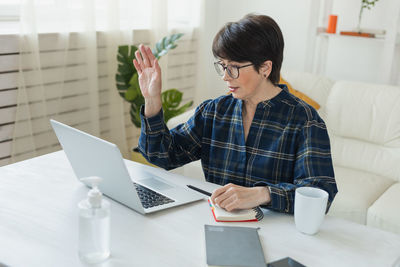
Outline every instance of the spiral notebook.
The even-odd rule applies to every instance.
[[[217,206],[212,203],[210,197],[208,200],[212,213],[216,222],[242,222],[261,221],[264,215],[261,209],[258,207],[250,209],[239,210],[231,211],[229,212],[224,209]]]

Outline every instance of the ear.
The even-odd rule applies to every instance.
[[[266,60],[268,61],[263,62],[260,68],[260,72],[264,77],[268,78],[270,74],[272,71],[272,61],[270,60]]]

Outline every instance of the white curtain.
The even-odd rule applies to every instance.
[[[138,136],[139,129],[133,128],[127,132],[127,124],[130,124],[127,105],[118,94],[115,85],[115,76],[118,64],[116,58],[119,44],[133,44],[135,29],[141,28],[148,29],[151,34],[150,43],[153,43],[171,30],[168,17],[172,10],[176,21],[176,9],[168,8],[168,1],[164,0],[141,1],[125,0],[22,0],[20,22],[20,53],[18,99],[12,147],[12,158],[13,162],[61,149],[48,121],[52,118],[117,144],[124,156],[128,157],[132,142],[128,142],[130,135]],[[170,3],[177,7],[188,1],[180,0],[170,0]],[[197,13],[198,0],[195,5],[191,4],[193,13]],[[194,27],[186,22],[186,32]],[[163,59],[163,72],[166,72],[166,60]],[[133,146],[137,139],[133,138]],[[188,10],[181,10],[183,14]],[[196,16],[188,14],[192,18]]]

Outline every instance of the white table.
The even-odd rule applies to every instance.
[[[78,212],[77,203],[86,197],[87,188],[77,181],[63,151],[61,151],[0,168],[0,262],[12,266],[85,266],[77,257],[77,216]],[[111,258],[98,266],[206,266],[204,231],[204,224],[222,225],[214,222],[206,200],[144,216],[139,214],[111,200]],[[223,223],[227,225],[262,227],[259,232],[267,262],[289,256],[308,266],[391,266],[400,261],[400,235],[391,233],[327,216],[318,234],[310,236],[299,233],[295,228],[293,216],[269,211],[265,211],[265,217],[261,222],[249,223]],[[185,177],[169,173],[170,178],[175,182],[184,185],[189,183],[210,190],[215,189],[215,185],[197,180],[189,180]],[[156,173],[165,171],[145,166]],[[138,163],[127,161],[128,167]]]

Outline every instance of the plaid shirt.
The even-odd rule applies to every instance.
[[[271,194],[271,202],[265,207],[275,210],[293,214],[295,189],[301,186],[308,186],[321,188],[329,193],[328,210],[337,192],[330,151],[330,142],[326,127],[324,122],[313,108],[288,92],[286,86],[280,85],[283,90],[274,98],[258,103],[246,142],[242,120],[242,111],[243,101],[228,95],[212,100],[207,100],[197,107],[195,114],[186,122],[169,131],[163,120],[162,111],[154,117],[144,118],[142,106],[142,128],[139,143],[139,148],[144,157],[150,162],[165,169],[172,169],[193,161],[201,159],[206,181],[222,185],[230,183],[248,187],[259,186],[269,186]]]

